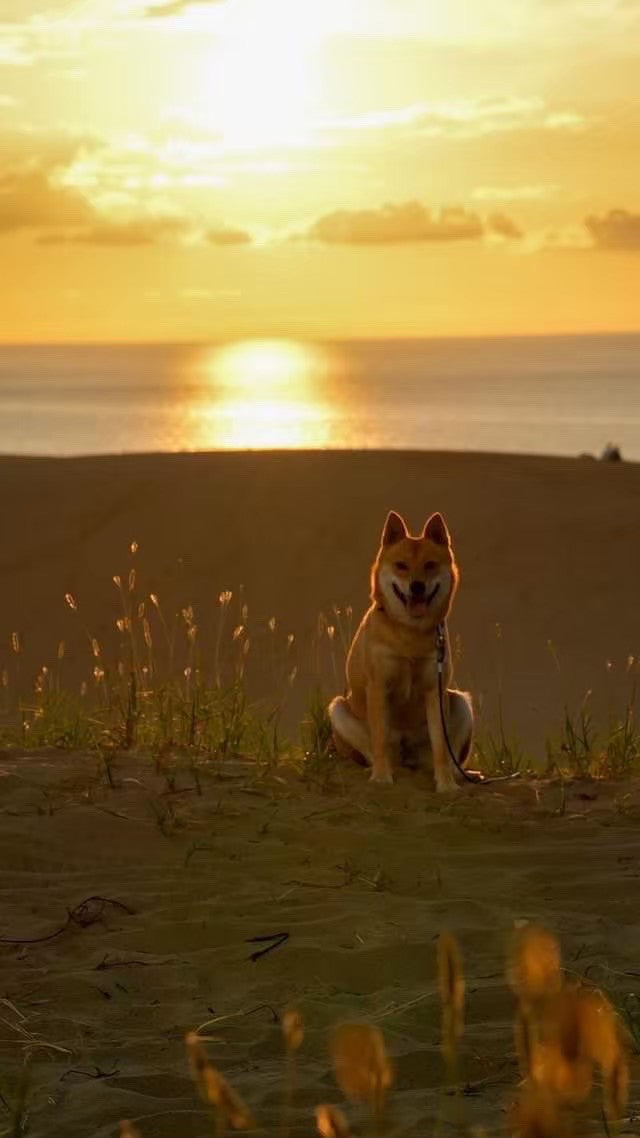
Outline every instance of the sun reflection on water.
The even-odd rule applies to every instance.
[[[189,446],[196,448],[231,449],[313,448],[332,445],[332,430],[327,385],[330,378],[335,375],[335,362],[327,349],[318,345],[289,340],[243,340],[211,350],[198,364],[204,390],[202,399],[191,407],[187,429]]]

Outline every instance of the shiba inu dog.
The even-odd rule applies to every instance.
[[[333,700],[328,709],[336,746],[340,753],[365,760],[371,767],[372,782],[392,783],[394,762],[431,760],[437,791],[456,789],[460,778],[448,751],[446,736],[461,767],[469,757],[473,727],[473,714],[470,694],[449,688],[452,675],[449,641],[445,623],[460,579],[444,517],[437,512],[428,519],[419,538],[410,535],[402,517],[393,511],[388,514],[371,576],[371,604],[354,636],[346,663],[347,695]],[[440,704],[438,677],[438,637],[444,637],[442,669],[442,711]]]

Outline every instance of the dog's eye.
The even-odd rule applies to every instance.
[[[437,567],[437,563],[434,561],[427,561],[424,566],[425,571],[429,572],[435,570]]]
[[[395,562],[394,568],[398,571],[404,572],[408,571],[408,565],[401,561]]]

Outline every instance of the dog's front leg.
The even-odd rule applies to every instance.
[[[370,731],[372,751],[372,766],[371,781],[386,784],[394,782],[389,754],[388,735],[388,713],[386,684],[377,679],[367,685],[367,715]]]
[[[432,750],[435,785],[438,792],[444,792],[457,789],[458,785],[453,764],[448,752],[444,731],[438,689],[436,688],[427,690],[426,699],[426,706],[427,722]],[[448,693],[444,692],[443,697],[443,711],[447,716],[448,706]]]

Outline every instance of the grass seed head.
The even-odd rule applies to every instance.
[[[339,1108],[326,1104],[316,1106],[315,1111],[316,1126],[318,1134],[323,1138],[351,1138],[351,1133],[346,1119],[343,1113]]]
[[[138,1128],[131,1122],[127,1120],[123,1120],[120,1124],[119,1138],[141,1138],[141,1134]]]
[[[570,1063],[585,1060],[599,1067],[605,1077],[613,1070],[624,1052],[619,1021],[610,1003],[601,992],[578,987],[565,989],[550,1001],[545,1010],[543,1018],[543,1029],[546,1037],[557,1044],[563,1059]]]
[[[380,1108],[393,1081],[393,1068],[387,1056],[382,1033],[375,1027],[358,1024],[348,1024],[340,1027],[334,1032],[331,1049],[336,1078],[343,1093],[352,1100],[368,1102],[376,1109]]]
[[[527,923],[516,932],[507,971],[507,978],[513,990],[522,1002],[529,1003],[559,992],[562,982],[560,947],[556,938],[546,929]]]
[[[282,1029],[287,1051],[292,1052],[299,1049],[304,1039],[304,1023],[301,1015],[296,1009],[289,1009],[284,1012],[282,1019]]]
[[[586,1100],[591,1092],[593,1076],[593,1066],[587,1058],[581,1056],[570,1059],[565,1056],[557,1041],[534,1043],[531,1055],[530,1077],[533,1084],[546,1094],[559,1102],[575,1105]]]
[[[221,1112],[234,1130],[247,1130],[254,1126],[253,1117],[240,1098],[224,1078],[210,1062],[202,1042],[198,1035],[193,1032],[187,1035],[186,1042],[193,1078],[201,1098]]]

